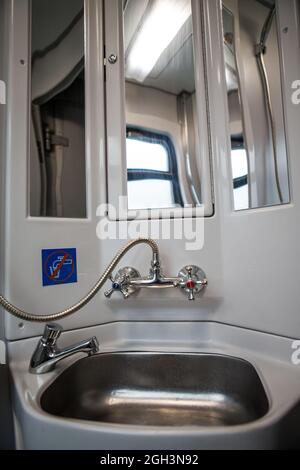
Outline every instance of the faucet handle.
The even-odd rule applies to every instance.
[[[129,267],[124,268],[119,270],[115,277],[112,276],[110,279],[112,283],[111,289],[104,293],[105,297],[110,299],[115,292],[119,292],[123,295],[124,299],[128,299],[132,295],[138,292],[139,289],[136,287],[131,285],[131,281],[140,278],[139,272],[133,268]]]
[[[62,332],[63,328],[60,325],[56,324],[47,324],[45,327],[44,333],[42,339],[43,340],[48,344],[53,345],[55,345]]]
[[[204,272],[199,267],[195,266],[185,266],[180,272],[178,276],[180,279],[179,285],[184,292],[188,297],[190,301],[195,300],[195,296],[199,294],[208,284],[206,276]]]
[[[112,282],[112,286],[110,290],[105,292],[105,297],[110,299],[115,292],[122,292],[123,294],[124,287],[125,281],[126,283],[126,279],[125,275],[121,276],[117,276],[115,279],[112,277],[110,277],[110,281]]]

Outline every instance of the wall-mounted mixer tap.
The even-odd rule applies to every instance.
[[[195,298],[207,285],[207,279],[205,274],[198,266],[187,266],[181,269],[177,277],[166,277],[163,275],[158,254],[154,253],[149,275],[148,277],[141,277],[140,273],[134,268],[130,267],[126,267],[119,270],[116,276],[111,276],[112,287],[109,291],[105,292],[105,297],[110,298],[115,292],[119,292],[123,295],[124,299],[128,299],[131,296],[138,293],[142,288],[155,289],[180,288],[185,295],[187,295],[189,300],[195,300]]]
[[[121,292],[125,299],[136,293],[143,288],[179,288],[188,296],[189,300],[194,300],[196,295],[200,293],[207,285],[206,275],[201,269],[196,266],[187,266],[180,271],[178,277],[165,277],[162,273],[159,258],[159,249],[156,242],[147,238],[141,238],[127,243],[114,257],[91,290],[74,305],[59,312],[44,315],[27,312],[14,305],[0,295],[0,305],[8,312],[18,318],[26,321],[35,322],[54,322],[67,317],[80,310],[90,302],[104,285],[109,278],[112,282],[112,286],[111,290],[105,293],[106,297],[110,298],[113,293],[117,291]],[[115,277],[111,276],[114,270],[126,253],[136,246],[143,244],[148,245],[152,250],[152,260],[149,277],[141,277],[137,270],[133,268],[124,268],[119,271]]]

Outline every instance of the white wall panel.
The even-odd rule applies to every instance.
[[[138,298],[126,301],[117,296],[110,300],[105,299],[102,292],[82,311],[60,323],[69,330],[104,323],[120,321],[197,321],[210,320],[293,337],[300,336],[300,261],[300,162],[298,155],[300,144],[299,124],[300,120],[300,108],[291,104],[291,83],[300,76],[299,32],[296,27],[295,0],[278,1],[281,18],[281,29],[288,25],[289,33],[281,36],[284,51],[285,87],[285,100],[292,189],[292,203],[288,206],[234,213],[233,209],[231,173],[226,129],[227,115],[220,26],[219,0],[205,0],[205,14],[211,25],[207,33],[207,56],[210,69],[209,81],[216,215],[205,220],[205,248],[196,252],[186,252],[185,241],[160,241],[160,245],[165,274],[175,275],[184,264],[194,263],[202,267],[207,273],[209,285],[204,297],[191,303],[178,291],[161,291],[141,292]],[[5,269],[6,273],[5,295],[14,303],[26,310],[42,313],[54,312],[77,302],[95,283],[106,265],[124,242],[119,240],[99,242],[95,231],[99,220],[96,215],[97,204],[106,200],[104,101],[103,87],[102,20],[101,2],[87,0],[87,86],[91,93],[87,95],[87,150],[88,220],[33,219],[28,217],[27,202],[27,166],[28,130],[26,120],[28,113],[28,45],[27,0],[14,0],[13,26],[18,33],[10,46],[10,60],[8,149],[6,243]],[[41,282],[41,248],[72,247],[78,248],[79,284],[43,288]],[[24,324],[22,328],[18,319],[6,316],[6,335],[10,340],[41,334],[44,325]],[[150,259],[149,248],[139,247],[127,255],[124,264],[134,266],[146,275]],[[20,64],[20,58],[26,58],[25,65]]]

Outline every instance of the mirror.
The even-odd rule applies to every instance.
[[[34,217],[49,217],[86,218],[86,180],[85,157],[85,85],[84,62],[84,0],[32,0],[31,24],[31,98],[30,159],[30,215]]]
[[[223,0],[223,22],[224,56],[228,102],[234,201],[235,211],[290,203],[288,163],[282,92],[280,55],[277,25],[277,14],[275,2],[271,0]]]
[[[202,206],[202,195],[200,179],[199,146],[199,124],[197,114],[197,99],[194,64],[194,47],[192,9],[192,0],[126,0],[124,4],[123,14],[124,20],[125,86],[126,104],[126,137],[128,210],[147,209],[181,208],[187,205],[194,206]]]

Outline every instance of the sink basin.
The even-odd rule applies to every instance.
[[[197,354],[127,353],[99,354],[80,360],[60,375],[41,396],[40,405],[45,412],[60,417],[115,424],[158,426],[232,426],[250,423],[263,417],[269,411],[269,404],[264,388],[254,367],[246,361],[226,356]]]

